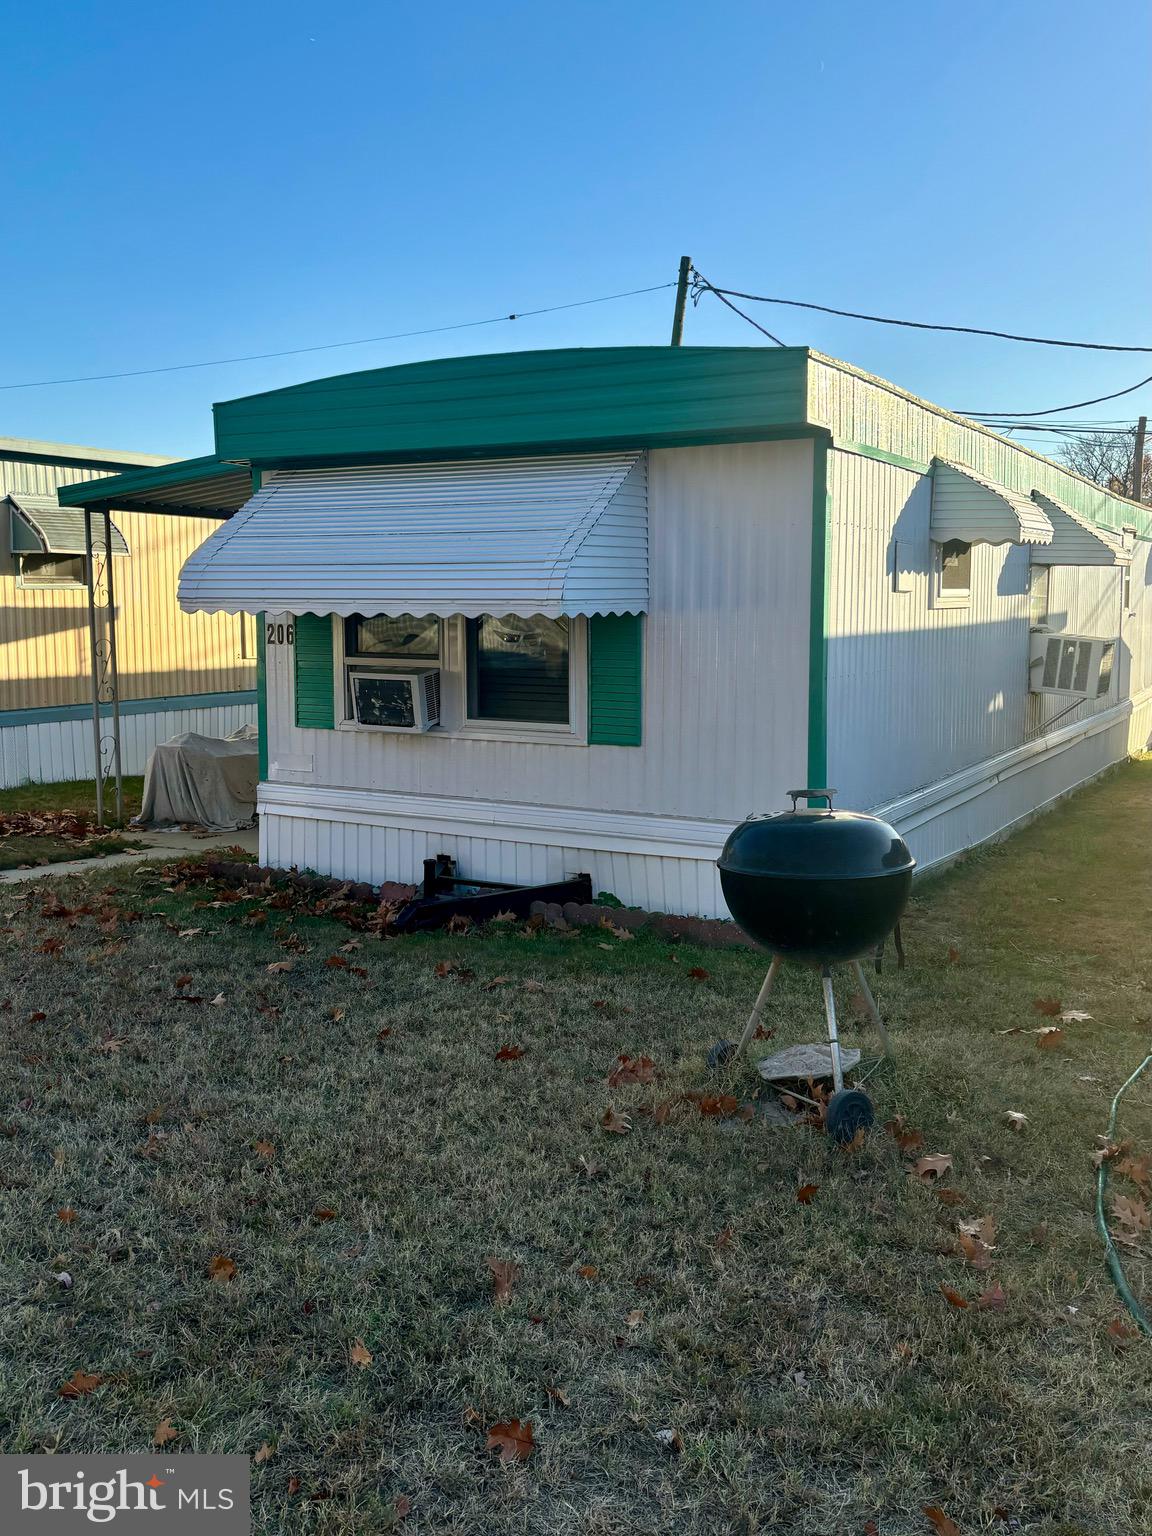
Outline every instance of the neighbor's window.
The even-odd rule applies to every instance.
[[[20,556],[20,579],[22,585],[42,587],[64,587],[87,586],[86,561],[83,555],[68,556],[35,554]]]
[[[566,617],[555,618],[482,615],[466,621],[467,653],[468,717],[473,720],[553,725],[569,723],[569,621]]]
[[[938,546],[938,590],[941,597],[955,599],[969,597],[971,589],[972,546],[963,540],[949,540]]]
[[[1050,588],[1051,568],[1046,565],[1031,565],[1029,575],[1029,613],[1031,625],[1036,626],[1047,624],[1050,607]]]
[[[356,615],[345,620],[345,654],[360,659],[396,662],[408,661],[422,665],[435,664],[440,658],[440,621],[435,615],[415,616],[407,614],[398,616],[382,616],[367,618]]]

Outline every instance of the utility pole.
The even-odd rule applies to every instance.
[[[1147,416],[1141,416],[1137,423],[1133,458],[1131,496],[1138,502],[1142,501],[1144,455],[1147,424]]]
[[[671,341],[671,345],[677,347],[682,345],[682,339],[687,298],[692,266],[691,258],[683,255],[680,259]]]

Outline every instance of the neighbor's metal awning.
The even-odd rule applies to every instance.
[[[1049,545],[1032,550],[1032,562],[1047,565],[1125,565],[1131,563],[1131,549],[1127,547],[1122,536],[1098,525],[1048,493],[1033,490],[1032,497],[1053,525],[1053,538]]]
[[[968,543],[1048,545],[1053,537],[1053,527],[1045,513],[1031,498],[983,475],[974,469],[936,457],[933,461],[933,480],[930,536],[933,541],[942,543],[957,539]]]
[[[278,472],[187,560],[180,577],[179,600],[185,611],[255,611],[326,614],[567,615],[642,612],[648,608],[647,465],[642,451]]]
[[[69,555],[82,555],[86,554],[85,519],[83,510],[76,508],[63,508],[57,504],[56,497],[19,492],[9,493],[5,499],[10,513],[12,554]],[[112,555],[129,556],[129,549],[120,531],[113,524],[111,529]],[[99,522],[93,524],[96,537],[102,537],[102,529]]]

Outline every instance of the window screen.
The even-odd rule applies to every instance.
[[[346,620],[345,649],[348,656],[397,660],[410,660],[424,663],[438,661],[440,651],[440,621],[434,614],[420,617],[405,614],[398,616],[381,616],[366,618],[356,615]]]
[[[554,724],[569,723],[569,624],[567,618],[550,619],[484,615],[467,621],[469,715],[472,719]]]
[[[1042,625],[1047,623],[1050,603],[1050,567],[1043,565],[1031,565],[1029,575],[1029,597],[1030,621],[1032,625]]]
[[[86,564],[84,556],[41,555],[23,555],[20,566],[22,582],[29,585],[56,586],[69,586],[86,585]]]
[[[941,545],[940,558],[940,590],[944,593],[966,593],[970,591],[971,579],[971,544],[960,540],[949,540]]]

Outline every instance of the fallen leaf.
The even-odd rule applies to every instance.
[[[923,1513],[936,1529],[940,1536],[962,1536],[960,1529],[955,1523],[939,1506],[931,1505],[924,1505]]]
[[[1053,1017],[1059,1016],[1062,1010],[1062,1001],[1057,998],[1036,998],[1033,1002],[1034,1011],[1044,1016]]]
[[[581,1266],[577,1270],[577,1274],[581,1277],[589,1280],[596,1279],[599,1275],[599,1270],[597,1266],[586,1264]]]
[[[1097,1135],[1098,1146],[1091,1156],[1092,1165],[1098,1169],[1102,1164],[1127,1154],[1130,1149],[1130,1144],[1127,1140],[1117,1143],[1112,1142],[1102,1135]]]
[[[550,1386],[546,1388],[547,1396],[564,1408],[570,1407],[570,1400],[568,1395],[564,1390],[557,1387]]]
[[[288,1479],[287,1488],[287,1492],[289,1496],[293,1496],[299,1493],[301,1486],[301,1480],[299,1476],[293,1475]]]
[[[345,1014],[345,1008],[338,1005],[332,1005],[327,1011],[327,1016],[332,1022],[337,1022],[344,1018]]]
[[[225,994],[221,993],[216,994],[210,1001],[210,1006],[222,1006],[225,1002]]]
[[[948,962],[954,964],[959,962],[960,958],[960,950],[955,946],[950,946],[946,954],[946,958]]]
[[[1063,1042],[1064,1036],[1063,1030],[1056,1026],[1051,1026],[1038,1031],[1036,1043],[1039,1049],[1054,1049]]]
[[[1139,1330],[1124,1319],[1117,1318],[1110,1322],[1106,1330],[1109,1336],[1119,1339],[1127,1339],[1139,1337]]]
[[[1115,1172],[1128,1178],[1143,1188],[1149,1187],[1152,1170],[1148,1156],[1125,1155],[1115,1161]]]
[[[209,1276],[211,1280],[222,1283],[229,1282],[234,1278],[237,1272],[237,1266],[231,1258],[218,1254],[211,1259],[209,1267]]]
[[[324,963],[327,968],[338,969],[347,969],[349,962],[340,954],[335,954],[326,958]]]
[[[999,1282],[995,1282],[978,1297],[977,1308],[989,1310],[1002,1311],[1006,1310],[1006,1296]]]
[[[179,1431],[173,1427],[170,1418],[165,1417],[155,1429],[152,1442],[155,1446],[162,1447],[179,1436]]]
[[[908,1170],[910,1175],[924,1182],[931,1182],[939,1178],[952,1169],[953,1163],[953,1157],[949,1154],[930,1154],[922,1157]]]
[[[891,1120],[885,1123],[884,1129],[892,1136],[902,1154],[907,1155],[924,1147],[924,1136],[920,1131],[908,1126],[903,1115],[897,1115]]]
[[[1086,1012],[1078,1010],[1065,1010],[1060,1013],[1059,1017],[1065,1022],[1074,1022],[1091,1021],[1093,1016]]]
[[[189,973],[178,976],[175,980],[174,984],[177,989],[184,989],[190,986],[193,980],[193,976]]]
[[[810,1182],[799,1187],[796,1192],[796,1200],[802,1204],[810,1204],[814,1198],[819,1186]]]
[[[938,1287],[941,1293],[949,1303],[952,1306],[959,1309],[967,1309],[970,1303],[955,1290],[951,1287],[943,1284]]]
[[[688,969],[685,974],[690,978],[697,981],[702,981],[710,979],[711,973],[703,967],[695,966]]]
[[[987,1245],[978,1238],[961,1230],[958,1236],[958,1242],[968,1263],[973,1267],[980,1270],[988,1269],[991,1261],[990,1251]]]
[[[521,990],[536,993],[542,993],[546,990],[541,982],[531,979],[527,979],[521,983]]]
[[[253,1148],[258,1155],[267,1160],[272,1160],[275,1155],[275,1148],[273,1144],[265,1140],[256,1140],[253,1144]]]
[[[489,1429],[485,1449],[498,1449],[501,1462],[506,1463],[526,1460],[534,1448],[533,1427],[531,1421],[521,1422],[517,1418],[495,1424]]]
[[[633,1058],[623,1054],[617,1057],[617,1063],[610,1072],[607,1079],[608,1086],[613,1087],[634,1083],[645,1085],[651,1084],[655,1079],[655,1063],[651,1058],[644,1056]]]
[[[70,1223],[75,1220],[77,1214],[74,1208],[64,1207],[57,1210],[57,1218],[63,1223]]]
[[[272,1458],[275,1453],[269,1442],[264,1441],[253,1455],[252,1459],[254,1464],[258,1465],[263,1464]]]
[[[73,1399],[89,1395],[101,1385],[104,1379],[102,1375],[95,1373],[87,1373],[82,1370],[77,1369],[69,1380],[58,1389],[58,1395],[64,1398]]]
[[[184,939],[196,936],[203,932],[203,928],[189,928],[178,932],[178,938]]]
[[[319,1222],[328,1222],[337,1218],[337,1213],[335,1209],[328,1207],[319,1207],[314,1209],[312,1213],[313,1219]]]
[[[521,1267],[513,1261],[490,1258],[486,1262],[492,1278],[494,1306],[503,1306],[511,1303],[513,1287],[521,1275]]]
[[[674,1454],[679,1455],[683,1450],[683,1442],[680,1433],[671,1427],[655,1430],[655,1437],[657,1441]]]
[[[629,1133],[632,1127],[630,1115],[618,1113],[611,1104],[601,1118],[600,1123],[604,1130],[612,1134],[623,1135]]]
[[[505,1044],[495,1054],[495,1060],[500,1061],[513,1061],[521,1059],[526,1053],[526,1048],[517,1045]]]
[[[269,963],[266,967],[266,971],[274,974],[290,972],[294,966],[294,960],[290,959],[286,959]]]
[[[364,1344],[362,1338],[357,1337],[350,1348],[350,1360],[352,1364],[363,1368],[372,1365],[374,1357]]]
[[[599,926],[606,930],[615,938],[622,941],[634,940],[635,934],[627,929],[613,923],[607,918],[602,918]]]
[[[32,1023],[41,1022],[47,1019],[47,1015],[44,1011],[34,1010],[28,1014],[28,1022]]]
[[[732,1246],[734,1235],[734,1230],[731,1226],[727,1226],[719,1232],[714,1240],[714,1247],[719,1251],[726,1250]]]
[[[511,978],[501,975],[492,978],[482,986],[482,990],[487,991],[491,991],[509,984]]]
[[[1152,1212],[1139,1196],[1131,1197],[1123,1195],[1115,1195],[1112,1201],[1112,1215],[1132,1236],[1137,1236],[1152,1229]]]
[[[1019,1111],[1009,1110],[1004,1112],[1004,1117],[1013,1131],[1018,1132],[1022,1131],[1025,1126],[1028,1122],[1028,1116],[1024,1113]]]

